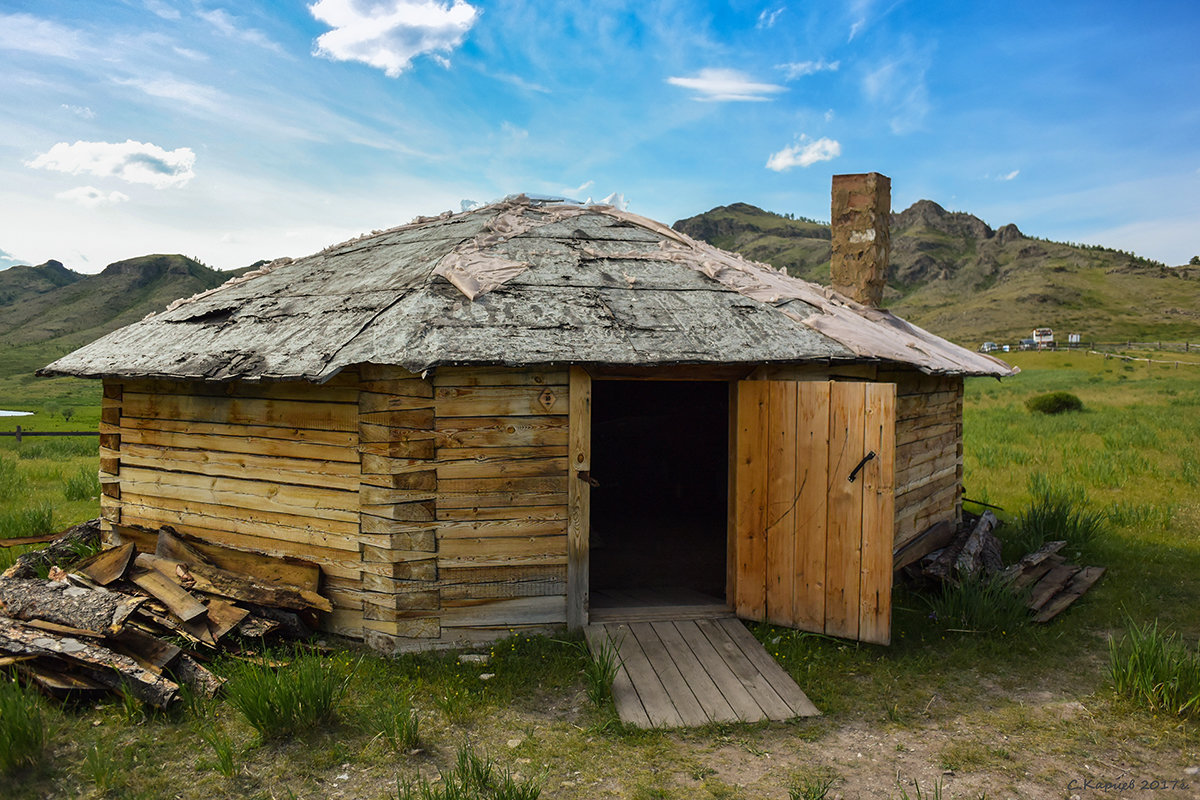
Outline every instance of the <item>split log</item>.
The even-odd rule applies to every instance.
[[[0,650],[15,655],[49,656],[86,669],[89,677],[116,690],[128,689],[139,700],[163,709],[176,697],[178,690],[177,684],[145,668],[130,657],[113,651],[97,643],[71,637],[62,637],[26,626],[16,620],[0,617]]]
[[[1038,580],[1054,566],[1060,564],[1065,560],[1056,555],[1065,545],[1066,541],[1053,541],[1045,544],[1038,550],[1025,556],[1016,564],[1012,565],[1004,570],[1001,576],[1002,580],[1009,581],[1014,588],[1023,588],[1032,584]]]
[[[972,575],[981,569],[988,574],[998,572],[1002,566],[999,543],[993,533],[998,523],[996,516],[989,510],[983,513],[967,538],[955,561],[956,569],[959,575]]]
[[[65,531],[47,547],[20,555],[15,563],[4,572],[2,577],[11,578],[33,579],[38,577],[39,568],[46,569],[53,565],[68,564],[76,560],[81,549],[95,547],[101,540],[100,519],[96,518],[72,527]]]
[[[200,664],[196,659],[185,653],[181,655],[172,672],[181,684],[186,684],[199,694],[207,698],[213,698],[226,681],[219,677]]]
[[[127,619],[144,600],[112,592],[93,590],[58,582],[40,580],[2,579],[0,583],[0,611],[10,617],[20,620],[40,620],[85,631],[93,635],[116,634],[122,629]]]
[[[151,634],[128,625],[120,634],[109,641],[113,648],[132,656],[140,661],[153,666],[158,671],[168,668],[183,652],[178,646],[162,640]]]
[[[166,578],[181,583],[189,578],[193,579],[193,588],[198,591],[264,606],[298,610],[311,608],[326,612],[332,612],[332,605],[329,600],[309,590],[259,582],[242,575],[207,565],[185,565],[178,561],[141,553],[135,560],[138,565],[156,570]]]

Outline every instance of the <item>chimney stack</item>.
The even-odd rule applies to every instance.
[[[886,281],[890,247],[890,178],[873,172],[864,174],[834,175],[832,181],[831,223],[832,233],[831,277],[833,289],[866,306],[879,307]]]

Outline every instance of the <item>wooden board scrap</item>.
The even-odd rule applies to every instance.
[[[145,568],[131,575],[131,580],[142,589],[160,601],[177,617],[184,623],[207,614],[207,608],[193,596],[181,587],[178,583],[154,568]]]
[[[1046,602],[1034,616],[1034,623],[1045,623],[1052,619],[1068,607],[1094,585],[1107,570],[1103,567],[1084,567],[1075,573],[1065,588]]]
[[[332,612],[332,602],[312,591],[274,584],[263,583],[233,572],[202,564],[186,565],[178,561],[142,554],[136,557],[136,563],[140,566],[156,570],[165,577],[178,583],[193,579],[193,588],[197,591],[266,606],[298,610],[311,608],[326,612]]]
[[[107,549],[74,566],[73,571],[85,575],[97,585],[106,586],[124,577],[134,555],[134,547],[132,542]]]

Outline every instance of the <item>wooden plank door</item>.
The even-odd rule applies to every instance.
[[[733,606],[740,617],[886,645],[890,640],[891,565],[894,524],[894,450],[895,384],[844,382],[744,381],[737,383],[733,451]]]

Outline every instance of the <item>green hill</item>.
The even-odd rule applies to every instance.
[[[1028,237],[1010,223],[996,230],[971,214],[947,211],[932,201],[922,200],[892,217],[892,249],[885,303],[895,313],[947,338],[972,346],[986,340],[1013,341],[1029,336],[1034,327],[1051,327],[1065,340],[1065,333],[1079,333],[1084,341],[1157,340],[1169,341],[1200,340],[1200,269],[1181,267],[1172,268],[1131,254],[1100,247],[1058,243]],[[675,229],[821,284],[829,284],[830,231],[826,224],[790,218],[740,203],[721,207],[675,223]]]
[[[0,368],[0,407],[20,403],[32,394],[29,385],[37,380],[37,393],[41,398],[83,403],[99,391],[95,383],[62,378],[43,381],[31,373],[64,354],[111,331],[166,307],[173,301],[219,285],[238,272],[218,272],[182,255],[146,255],[111,264],[97,275],[80,275],[53,260],[37,267],[19,266],[0,271]]]

